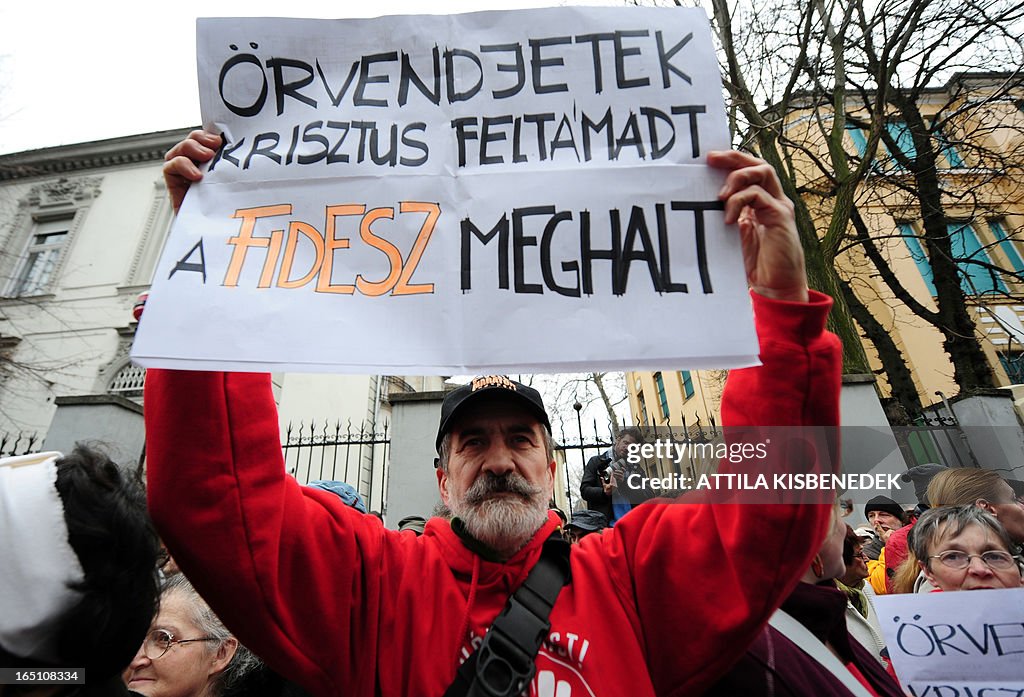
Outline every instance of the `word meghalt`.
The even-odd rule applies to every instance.
[[[587,211],[558,210],[554,205],[516,208],[504,214],[486,233],[469,217],[461,221],[461,289],[470,291],[473,281],[473,239],[486,246],[496,239],[498,288],[513,289],[515,293],[540,294],[546,290],[565,296],[594,295],[595,262],[607,262],[612,294],[625,295],[632,266],[635,261],[646,271],[654,290],[660,293],[688,293],[689,285],[672,278],[671,257],[672,252],[690,255],[697,268],[702,293],[713,293],[706,249],[704,215],[706,211],[723,210],[722,202],[673,202],[654,204],[653,211],[634,205],[629,212],[610,209],[605,221]],[[566,236],[579,252],[568,259],[556,259],[552,249],[556,233]],[[539,266],[542,283],[528,281],[527,269]],[[670,229],[668,211],[684,213],[672,219],[674,224]],[[531,226],[538,234],[528,234],[527,220],[535,218]],[[560,273],[555,276],[556,260]]]

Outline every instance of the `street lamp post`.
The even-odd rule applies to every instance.
[[[581,414],[583,406],[578,400],[572,405],[577,415],[578,430],[580,441],[580,451],[585,463],[585,453],[583,449],[583,440]],[[566,487],[567,500],[569,504],[569,508],[568,515],[571,516],[573,508],[572,502],[571,487],[568,458],[566,458],[565,466],[566,468]]]

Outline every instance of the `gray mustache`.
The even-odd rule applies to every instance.
[[[513,493],[529,500],[539,492],[539,487],[532,486],[523,476],[513,473],[501,475],[496,475],[488,472],[483,474],[468,490],[465,499],[469,504],[479,504],[494,494],[501,493]]]

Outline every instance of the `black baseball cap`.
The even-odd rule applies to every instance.
[[[551,429],[550,422],[540,393],[535,389],[501,375],[476,377],[468,383],[460,386],[447,394],[442,403],[440,421],[436,437],[435,448],[439,453],[442,439],[449,432],[456,417],[483,395],[504,397],[517,403],[524,407],[540,421],[550,433]]]

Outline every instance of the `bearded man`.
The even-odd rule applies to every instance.
[[[555,474],[548,416],[538,393],[503,376],[480,377],[445,397],[437,435],[439,495],[454,517],[430,519],[422,536],[386,530],[377,518],[359,513],[325,492],[300,486],[285,473],[269,375],[151,370],[147,376],[146,409],[150,507],[162,537],[185,573],[237,637],[277,671],[319,697],[441,697],[461,666],[480,644],[511,595],[523,585],[561,521],[547,510]],[[640,505],[610,530],[589,536],[571,549],[568,580],[548,613],[532,675],[521,692],[533,695],[698,695],[737,659],[807,568],[824,535],[830,506],[794,503],[694,503],[684,497],[677,502]],[[727,223],[738,223],[764,366],[731,372],[721,408],[724,424],[735,426],[835,426],[838,422],[840,367],[838,340],[823,329],[831,300],[808,289],[792,208],[769,164],[740,152],[709,153],[707,163],[728,173],[721,193]],[[188,184],[202,177],[196,163],[211,159],[221,140],[215,134],[196,132],[169,151],[164,174],[176,209]],[[766,465],[764,460],[722,464],[720,472],[757,472]],[[799,458],[777,457],[775,463],[788,472]]]
[[[548,418],[540,394],[534,389],[500,375],[478,378],[448,394],[443,403],[436,445],[439,454],[436,472],[442,501],[453,514],[452,528],[464,538],[482,543],[498,557],[506,559],[522,548],[547,519],[551,487],[542,483],[549,476],[553,482],[555,465]],[[494,451],[503,447],[508,451],[495,458]]]

